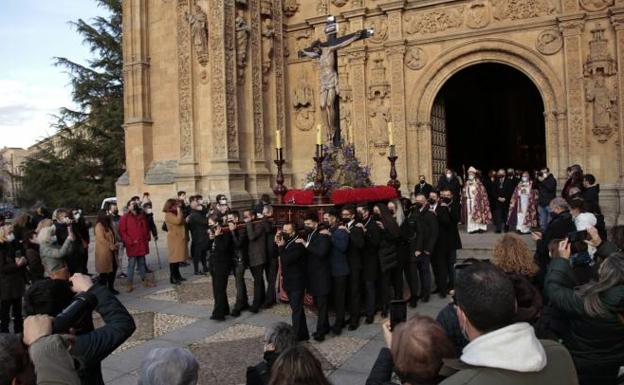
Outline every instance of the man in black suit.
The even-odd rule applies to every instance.
[[[450,169],[446,169],[444,175],[440,176],[436,188],[439,192],[445,189],[449,189],[456,197],[460,197],[461,186],[460,181],[456,173]]]
[[[302,242],[297,242],[298,238],[293,223],[288,223],[283,226],[282,231],[277,233],[275,237],[275,242],[278,247],[281,262],[283,278],[283,286],[287,293],[292,314],[292,324],[299,341],[305,341],[309,340],[309,334],[303,304],[306,285],[306,249]]]
[[[424,175],[421,175],[419,180],[419,184],[415,185],[414,191],[414,195],[422,194],[428,197],[430,193],[433,189],[432,185],[427,183]]]
[[[266,296],[265,302],[262,307],[265,308],[271,308],[276,303],[278,260],[278,248],[274,241],[276,233],[273,217],[273,208],[269,204],[263,207],[262,216],[263,214],[262,223],[265,228],[266,236],[266,260],[267,258],[265,273],[267,284]]]
[[[447,256],[448,278],[448,289],[450,290],[454,288],[455,276],[455,271],[454,267],[457,257],[457,250],[462,248],[462,244],[458,226],[461,215],[461,209],[458,200],[454,198],[452,192],[449,190],[444,190],[440,192],[440,206],[445,207],[449,212],[450,219],[448,236],[449,248]]]
[[[424,195],[418,195],[409,218],[409,224],[414,229],[414,234],[411,240],[410,255],[410,272],[412,284],[412,290],[410,302],[410,307],[416,307],[419,295],[423,302],[428,302],[430,293],[431,285],[430,260],[435,247],[438,235],[438,222],[434,213],[430,211],[426,199]],[[418,287],[417,282],[420,282],[420,293],[418,293]]]
[[[363,224],[356,221],[356,211],[355,207],[350,205],[342,208],[341,214],[342,220],[349,232],[349,244],[347,254],[347,258],[350,270],[349,283],[349,311],[350,317],[348,329],[355,330],[359,327],[360,311],[360,288],[362,281],[362,267],[363,269],[362,256],[365,245],[365,241],[364,228]]]
[[[509,176],[506,177],[504,169],[499,169],[497,175],[497,180],[495,183],[493,190],[496,200],[496,205],[494,208],[494,222],[496,229],[496,233],[501,233],[504,227],[506,233],[508,230],[507,219],[510,201],[515,188],[515,180],[512,173],[511,179]]]
[[[330,262],[331,240],[331,235],[328,229],[319,229],[319,221],[316,213],[309,213],[305,218],[304,223],[306,239],[298,239],[297,242],[302,244],[306,247],[307,255],[308,292],[314,297],[314,301],[318,311],[318,318],[316,332],[312,334],[315,340],[320,342],[324,340],[325,336],[330,330],[328,314],[328,297],[331,290],[331,267]]]
[[[248,242],[249,267],[253,277],[254,283],[254,290],[253,303],[249,310],[253,313],[257,313],[265,300],[265,289],[263,273],[266,262],[266,228],[260,221],[256,221],[256,213],[252,210],[245,210],[243,213],[243,220],[245,224]]]
[[[439,201],[440,199],[438,191],[432,191],[429,196],[428,203],[431,212],[435,213],[438,223],[438,235],[432,255],[431,261],[436,287],[436,291],[441,298],[445,298],[448,291],[448,255],[450,251],[451,225],[451,221],[450,212],[447,207],[442,206]]]
[[[227,225],[231,235],[232,241],[232,255],[234,267],[234,271],[236,291],[236,302],[231,314],[234,318],[240,316],[242,311],[249,309],[248,298],[245,279],[245,271],[249,265],[248,246],[248,237],[244,228],[236,228],[239,225],[240,219],[238,211],[233,211],[227,214]]]
[[[376,281],[378,277],[380,268],[379,265],[379,248],[381,241],[381,230],[372,217],[369,209],[367,203],[360,203],[357,208],[358,219],[363,225],[365,244],[362,255],[363,267],[363,276],[365,284],[366,296],[366,323],[370,324],[374,321],[376,292]]]

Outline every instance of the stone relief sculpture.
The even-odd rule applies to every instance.
[[[391,120],[390,115],[390,110],[385,101],[385,97],[378,97],[369,111],[369,121],[371,132],[372,142],[375,147],[380,146],[385,147],[388,142],[388,122]]]
[[[586,10],[591,11],[598,11],[603,10],[610,6],[614,5],[614,0],[580,0],[580,3],[582,7]]]
[[[332,4],[337,7],[341,7],[347,4],[348,0],[332,0]]]
[[[608,88],[605,75],[601,73],[597,73],[590,79],[586,80],[586,101],[590,102],[592,107],[593,124],[592,131],[600,143],[606,142],[611,136],[617,126],[617,92]]]
[[[548,29],[541,32],[538,36],[536,42],[536,49],[541,53],[545,55],[551,55],[559,52],[563,45],[563,40],[559,31],[555,29]]]
[[[474,29],[478,29],[486,27],[490,23],[491,19],[491,11],[488,3],[482,0],[478,0],[469,5],[466,15],[466,25],[470,28]]]
[[[191,34],[199,63],[203,66],[207,64],[209,55],[208,52],[208,19],[207,14],[203,11],[199,5],[195,5],[194,12],[190,14],[187,14],[187,19],[191,27]]]
[[[422,68],[426,65],[427,59],[426,52],[425,54],[424,50],[418,47],[409,47],[406,52],[405,57],[405,64],[409,69],[414,70],[418,70]]]
[[[269,72],[271,68],[271,64],[273,55],[274,32],[272,19],[268,18],[265,18],[262,23],[262,28],[261,32],[262,36],[262,65],[263,73],[265,76],[264,80],[265,84],[269,80],[266,76]]]
[[[388,25],[385,17],[377,17],[370,20],[370,24],[372,29],[376,32],[368,39],[374,43],[381,43],[388,38]]]
[[[237,64],[238,74],[239,79],[242,79],[244,77],[244,73],[247,61],[247,54],[249,42],[250,27],[245,18],[242,10],[239,10],[236,17],[235,21],[236,43]]]
[[[283,3],[283,11],[285,16],[287,17],[291,17],[295,15],[298,10],[300,5],[297,1],[298,0],[284,0]]]
[[[295,122],[297,128],[303,131],[309,131],[314,125],[314,114],[315,110],[314,103],[314,96],[313,91],[306,78],[303,78],[294,91],[292,104],[295,114]]]
[[[441,10],[430,11],[415,15],[408,15],[404,18],[405,24],[405,32],[409,35],[431,33],[435,33],[462,26],[464,22],[464,6],[458,7],[448,8]]]
[[[523,19],[553,14],[557,11],[554,0],[492,0],[493,15],[496,20],[512,20]]]
[[[329,11],[328,0],[316,0],[318,1],[317,8],[317,13],[321,15],[325,15],[328,14]]]
[[[604,28],[598,26],[591,31],[592,35],[592,39],[589,43],[590,52],[584,66],[585,86],[585,100],[590,103],[592,119],[592,131],[600,143],[606,142],[615,131],[618,126],[617,96],[617,87],[615,84],[611,85],[611,77],[617,73],[615,62],[609,52],[608,40],[604,36]]]

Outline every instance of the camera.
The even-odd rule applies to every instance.
[[[59,334],[68,333],[71,328],[81,323],[86,316],[90,316],[97,306],[98,300],[94,294],[87,292],[83,292],[76,295],[68,306],[59,314],[55,318],[53,322],[53,334]]]

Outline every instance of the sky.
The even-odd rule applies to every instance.
[[[87,21],[98,15],[105,15],[105,10],[96,6],[94,0],[0,0],[0,147],[27,147],[56,132],[50,125],[54,120],[51,115],[57,113],[60,107],[73,107],[69,78],[64,68],[54,66],[54,57],[64,57],[84,65],[91,56],[87,46],[82,43],[82,39],[68,22],[81,18]]]

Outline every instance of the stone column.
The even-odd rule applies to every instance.
[[[569,162],[582,165],[587,164],[586,146],[587,146],[585,121],[585,102],[583,92],[583,69],[582,46],[583,40],[581,35],[584,27],[584,14],[577,14],[558,18],[559,27],[564,38],[565,78],[566,90],[568,142],[564,144],[567,148],[569,155]]]
[[[624,0],[619,6],[611,9],[611,21],[615,30],[616,46],[616,56],[618,72],[617,75],[617,89],[619,90],[618,99],[618,129],[617,133],[619,181],[613,186],[618,193],[615,199],[617,203],[617,209],[618,215],[615,220],[615,224],[624,224],[624,159],[624,99],[623,95],[624,85]]]
[[[418,174],[422,174],[432,178],[433,174],[432,165],[432,124],[430,120],[422,121],[418,123],[416,131],[416,141],[418,148],[418,164],[417,166]],[[454,170],[459,174],[462,170]]]
[[[555,111],[544,111],[545,126],[546,154],[546,162],[551,171],[554,175],[558,175],[559,169],[559,148],[556,143],[559,143],[558,134],[557,115]]]
[[[143,184],[146,171],[153,158],[152,147],[152,125],[150,99],[150,71],[148,45],[148,19],[147,0],[129,0],[123,2],[123,55],[125,60],[123,64],[124,88],[124,118],[126,157],[126,168],[128,173],[130,185],[138,189]]]
[[[356,153],[362,163],[369,164],[368,138],[367,131],[366,92],[366,64],[367,54],[366,47],[362,41],[352,43],[349,48],[345,49],[349,64],[349,76],[352,89],[351,119],[354,135],[354,145]],[[349,21],[349,31],[356,31],[364,28],[364,17],[366,13],[366,8],[358,8],[343,12],[343,16]]]
[[[558,138],[557,143],[559,143],[558,148],[558,168],[551,171],[558,179],[563,180],[567,177],[566,173],[566,169],[570,163],[569,160],[569,151],[566,149],[568,141],[567,120],[567,115],[566,111],[559,111],[555,112],[557,128],[558,132]]]
[[[409,191],[408,186],[412,185],[414,181],[409,180],[407,172],[407,140],[405,114],[405,87],[404,58],[406,50],[405,43],[402,32],[402,10],[404,5],[403,1],[380,5],[380,8],[387,13],[388,33],[388,41],[384,44],[389,63],[390,75],[391,103],[391,114],[397,140],[396,147],[398,157],[397,169],[402,186],[404,191]]]

